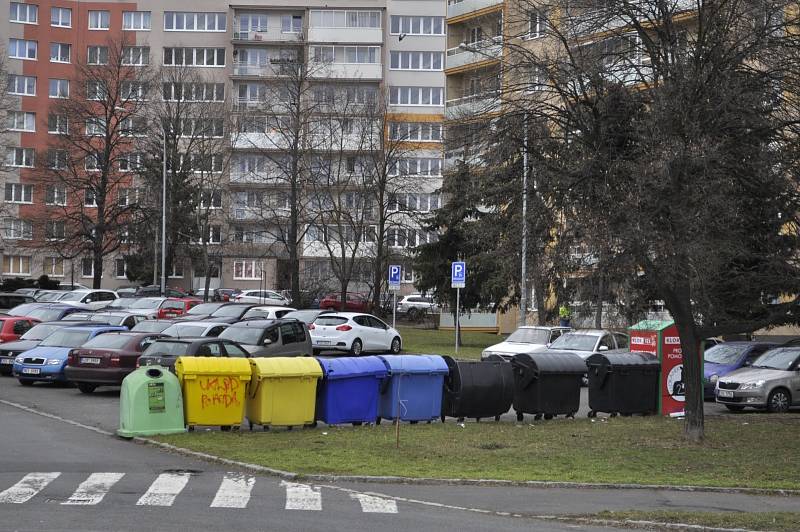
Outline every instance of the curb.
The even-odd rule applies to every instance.
[[[521,481],[486,479],[446,479],[393,476],[343,475],[307,474],[286,471],[256,464],[234,460],[165,443],[145,437],[135,437],[130,440],[139,444],[155,446],[186,456],[228,465],[288,480],[301,479],[316,482],[342,482],[384,484],[428,485],[449,485],[491,487],[565,488],[574,489],[637,490],[654,490],[688,492],[706,492],[717,493],[795,497],[800,497],[800,490],[786,489],[676,485],[611,483],[568,482],[554,481]]]
[[[610,526],[617,527],[638,528],[652,530],[655,526],[659,529],[688,530],[696,530],[706,532],[760,532],[756,530],[740,528],[724,528],[682,523],[672,523],[644,520],[619,520],[583,517],[555,516],[546,516],[542,515],[533,517],[536,519],[548,521],[556,521],[589,525]]]

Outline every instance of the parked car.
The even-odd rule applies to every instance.
[[[125,327],[130,330],[138,323],[145,320],[144,316],[123,312],[111,312],[103,310],[103,311],[92,313],[75,313],[68,316],[64,319],[69,321],[80,320],[86,320],[99,323],[104,323],[110,325],[119,325]]]
[[[69,292],[59,299],[58,302],[78,306],[85,309],[97,310],[107,306],[111,302],[118,299],[116,292],[109,290],[101,290],[74,290]]]
[[[193,337],[218,337],[230,324],[205,321],[181,321],[174,323],[162,331],[165,336],[182,338]]]
[[[40,323],[40,320],[24,316],[0,316],[0,343],[4,343],[16,341],[36,324]]]
[[[146,285],[138,288],[133,295],[136,297],[161,297],[160,285]],[[181,298],[186,297],[189,295],[181,290],[175,288],[167,287],[165,297]]]
[[[719,379],[715,391],[716,401],[726,406],[730,411],[742,411],[745,407],[764,408],[771,412],[785,412],[793,405],[800,405],[800,347],[792,346],[782,346],[767,351],[753,362],[751,366],[739,369]]]
[[[744,366],[750,366],[756,358],[760,357],[764,352],[778,346],[772,343],[735,341],[737,342],[725,342],[714,346],[704,352],[704,398],[709,399],[714,399],[717,380],[722,377]]]
[[[203,301],[190,297],[186,297],[184,298],[169,298],[161,304],[157,314],[157,319],[169,319],[179,317],[185,314],[189,310]]]
[[[345,312],[354,312],[365,313],[370,311],[370,303],[366,297],[360,294],[352,293],[347,293],[347,298],[345,302]],[[320,301],[319,308],[325,310],[342,311],[340,293],[332,293],[327,295]]]
[[[106,310],[113,310],[115,311],[126,310],[128,309],[139,300],[139,298],[131,297],[120,296],[119,298],[113,301],[103,309]]]
[[[137,300],[126,308],[127,311],[133,314],[138,314],[144,316],[148,319],[156,319],[162,306],[167,299],[168,298],[156,297],[144,297]]]
[[[33,303],[35,300],[33,296],[25,294],[0,292],[0,312],[5,312],[20,305]]]
[[[69,352],[73,349],[82,345],[96,336],[105,333],[115,331],[125,331],[124,327],[101,325],[96,326],[66,327],[55,331],[39,343],[37,347],[22,353],[15,358],[12,373],[22,385],[31,385],[37,381],[64,382],[66,378],[64,372]]]
[[[346,351],[355,356],[359,356],[364,352],[390,352],[394,354],[401,352],[402,340],[400,333],[375,316],[361,313],[342,313],[323,314],[317,317],[309,327],[314,354],[324,351]]]
[[[57,321],[72,313],[81,312],[82,309],[71,305],[56,303],[28,303],[16,307],[8,311],[8,315],[17,316],[25,316],[37,319],[42,322],[49,321]]]
[[[13,291],[14,294],[17,294],[29,296],[35,299],[37,294],[43,291],[43,289],[34,287],[28,288],[19,288]]]
[[[136,363],[139,357],[148,346],[163,335],[151,333],[137,333],[129,332],[109,332],[96,336],[79,347],[70,351],[68,355],[65,373],[67,380],[74,383],[82,393],[91,393],[99,386],[119,386],[124,378],[136,369]]]
[[[15,358],[22,353],[38,346],[41,341],[57,329],[85,325],[97,325],[91,322],[79,322],[56,321],[40,323],[31,328],[16,341],[0,344],[0,375],[10,376],[12,373],[12,368]]]
[[[177,318],[176,321],[196,321],[209,318],[213,313],[221,308],[221,307],[232,304],[228,302],[200,302],[187,311],[185,314]]]
[[[235,341],[249,352],[250,356],[264,357],[279,356],[310,356],[313,352],[308,328],[303,322],[296,320],[280,319],[276,320],[249,320],[233,324],[220,334],[220,338],[228,339]]]
[[[627,334],[603,330],[583,330],[571,331],[563,334],[552,343],[546,352],[555,354],[562,353],[572,353],[576,354],[585,360],[593,354],[616,349],[621,349],[629,347],[629,338]]]
[[[546,350],[549,346],[563,334],[573,330],[568,327],[530,326],[524,326],[519,328],[510,335],[502,342],[493,345],[486,348],[481,354],[481,359],[485,360],[492,356],[499,356],[507,360],[513,358],[516,354],[537,352]]]
[[[229,302],[239,291],[235,289],[221,288],[215,288],[213,289],[209,289],[209,293],[208,302]],[[205,291],[204,287],[193,291],[194,296],[201,299],[204,299]]]
[[[235,342],[230,340],[217,338],[160,338],[151,343],[138,359],[137,366],[159,365],[168,368],[173,372],[177,358],[183,356],[235,357],[249,357],[248,352]]]
[[[231,304],[227,304],[219,308],[206,318],[207,320],[212,321],[228,323],[234,323],[242,319],[242,316],[251,308],[258,306],[254,304],[238,303]]]
[[[336,311],[315,309],[305,309],[303,310],[295,310],[284,315],[283,318],[288,319],[296,319],[310,325],[319,316],[325,314],[332,314]]]
[[[262,305],[270,305],[285,306],[289,304],[289,301],[280,294],[271,290],[244,290],[233,298],[234,301],[240,303],[256,303]]]
[[[65,296],[66,292],[58,290],[41,290],[33,298],[38,302],[56,302],[59,298]]]
[[[58,287],[59,290],[64,291],[69,291],[81,289],[86,290],[91,288],[79,283],[61,283]]]
[[[124,286],[116,288],[116,292],[119,298],[131,298],[135,297],[136,291],[138,287],[134,286]]]
[[[290,312],[297,310],[291,307],[277,306],[257,306],[251,308],[242,316],[242,320],[246,320],[257,319],[261,320],[266,319],[272,320],[281,318]]]
[[[174,324],[176,320],[164,320],[146,319],[136,324],[131,330],[131,332],[142,332],[159,333]]]
[[[418,319],[431,314],[439,314],[440,308],[431,297],[420,294],[413,294],[402,297],[397,303],[396,310],[397,314],[402,314],[413,320]]]

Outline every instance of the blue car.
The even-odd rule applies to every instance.
[[[72,313],[81,312],[85,312],[85,309],[65,304],[55,303],[26,303],[10,309],[7,313],[13,316],[24,316],[33,317],[43,322],[50,321],[57,321]]]
[[[102,325],[98,326],[67,327],[56,330],[48,336],[36,347],[22,353],[15,358],[12,371],[13,376],[17,377],[20,384],[28,386],[37,381],[60,382],[67,381],[64,370],[66,366],[69,353],[72,349],[79,347],[99,334],[115,331],[127,331],[126,327]]]
[[[742,367],[749,365],[767,350],[777,346],[778,344],[758,342],[734,341],[717,344],[704,352],[704,398],[713,400],[715,396],[715,387],[718,379]]]

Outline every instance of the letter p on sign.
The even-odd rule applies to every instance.
[[[392,290],[396,290],[400,287],[402,267],[399,265],[389,265],[389,288]]]
[[[465,262],[453,262],[451,266],[451,288],[465,288],[466,272],[466,267]]]

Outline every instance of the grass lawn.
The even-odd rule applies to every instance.
[[[422,329],[405,326],[398,327],[403,339],[403,351],[409,353],[434,354],[455,356],[455,333],[451,331],[443,331],[432,329]],[[462,345],[459,349],[458,358],[469,359],[479,359],[482,351],[489,346],[501,342],[505,336],[490,333],[462,331]]]
[[[586,517],[615,520],[650,521],[696,525],[714,528],[733,528],[766,531],[787,532],[793,532],[797,530],[800,522],[800,513],[790,512],[754,512],[750,513],[718,512],[657,511],[608,511]]]
[[[797,452],[797,436],[800,432],[800,417],[791,414],[786,416],[747,414],[729,418],[713,418],[706,421],[707,441],[700,445],[688,444],[681,437],[682,421],[657,417],[611,418],[607,422],[584,419],[560,419],[521,424],[502,422],[467,423],[463,428],[452,421],[427,425],[401,425],[401,448],[395,448],[394,426],[333,427],[288,431],[278,429],[267,432],[198,432],[158,437],[161,441],[224,457],[300,473],[317,473],[449,478],[480,478],[495,479],[722,486],[800,489],[800,463]]]

